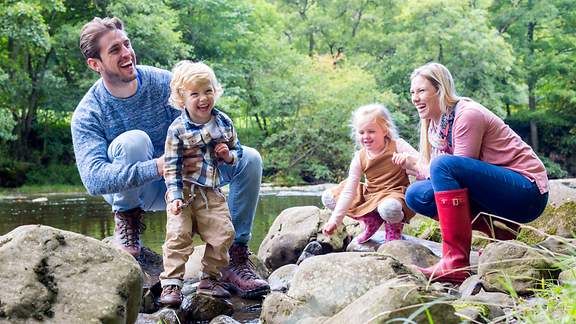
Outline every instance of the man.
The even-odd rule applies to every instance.
[[[135,53],[119,18],[95,18],[81,29],[80,47],[89,68],[100,74],[101,78],[88,91],[75,110],[71,125],[75,156],[82,181],[90,194],[102,196],[113,208],[115,224],[113,245],[138,258],[141,249],[140,234],[143,229],[143,213],[149,210],[165,210],[165,197],[166,187],[163,179],[164,159],[164,145],[168,127],[181,112],[171,107],[168,102],[171,72],[148,66],[137,66]],[[258,297],[270,291],[267,282],[256,275],[249,259],[247,244],[251,236],[252,225],[259,194],[262,168],[261,157],[257,151],[245,146],[243,156],[236,164],[222,166],[220,170],[225,182],[230,184],[228,202],[236,234],[233,246],[230,250],[230,264],[223,272],[223,280],[242,297]],[[198,169],[199,158],[191,158],[196,152],[185,152],[184,172],[192,172]]]

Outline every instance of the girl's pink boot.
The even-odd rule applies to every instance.
[[[359,243],[364,243],[370,239],[373,236],[383,223],[384,221],[376,211],[371,212],[358,218],[360,222],[364,223],[364,230],[361,234],[356,237],[356,241]]]
[[[397,223],[390,223],[386,222],[385,225],[386,242],[394,240],[401,240],[402,238],[402,232],[404,225],[405,224],[401,222]]]

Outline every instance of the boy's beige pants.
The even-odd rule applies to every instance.
[[[205,254],[202,259],[202,275],[217,278],[221,276],[221,269],[228,265],[229,261],[228,251],[233,242],[235,234],[229,210],[224,196],[209,188],[200,188],[196,186],[194,190],[195,196],[192,203],[186,207],[177,215],[171,213],[167,206],[166,240],[163,246],[163,257],[164,271],[159,275],[163,286],[174,284],[181,286],[185,270],[185,265],[188,259],[192,254],[194,248],[192,243],[193,235],[197,233],[206,244]],[[185,183],[184,198],[189,199],[190,188]],[[206,201],[200,191],[205,191]],[[208,202],[208,209],[205,207]]]

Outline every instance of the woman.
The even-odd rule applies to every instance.
[[[437,63],[429,63],[415,70],[411,76],[411,99],[421,119],[420,142],[420,155],[397,154],[393,159],[419,180],[409,187],[406,194],[406,201],[409,207],[420,214],[439,219],[443,240],[443,256],[438,264],[420,270],[433,281],[446,281],[459,284],[471,275],[468,271],[472,229],[481,230],[494,239],[514,239],[518,233],[492,226],[491,218],[485,214],[472,218],[480,212],[499,216],[506,225],[518,229],[514,223],[526,223],[536,219],[543,211],[548,201],[548,181],[545,167],[531,148],[497,116],[478,103],[468,98],[460,97],[456,94],[453,79],[447,68]]]

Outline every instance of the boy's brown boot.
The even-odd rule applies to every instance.
[[[201,279],[197,289],[197,293],[206,295],[219,298],[230,298],[231,296],[229,292],[225,289],[223,284],[217,279],[208,277],[208,278]]]
[[[160,303],[167,306],[179,306],[182,302],[183,297],[181,292],[181,288],[179,286],[175,285],[166,285],[165,287],[164,285],[159,301]]]
[[[114,214],[115,227],[112,245],[119,249],[126,251],[136,258],[140,257],[141,247],[140,235],[145,228],[143,221],[144,210],[138,207],[123,212],[117,211]]]

